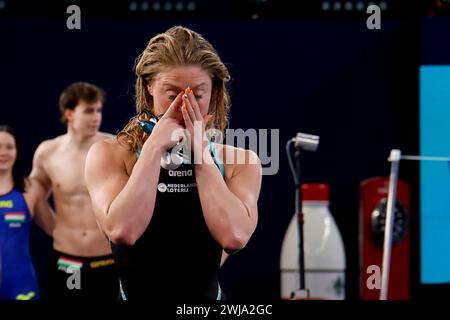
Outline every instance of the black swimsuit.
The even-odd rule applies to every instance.
[[[143,235],[131,246],[120,244],[111,244],[113,253],[119,272],[124,299],[131,300],[183,300],[193,301],[216,300],[220,297],[220,289],[218,283],[218,274],[221,259],[222,249],[210,233],[204,219],[196,183],[194,165],[189,163],[183,163],[177,170],[167,170],[161,167],[153,216]],[[223,166],[215,158],[218,168],[223,172]]]

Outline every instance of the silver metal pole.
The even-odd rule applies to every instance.
[[[399,162],[401,158],[401,151],[397,149],[392,149],[388,161],[392,162],[391,163],[391,169],[389,183],[388,197],[386,213],[385,228],[383,251],[382,272],[382,279],[380,294],[380,300],[387,300],[391,255],[392,233],[393,226],[394,220],[393,212],[396,196],[398,177],[399,166]]]

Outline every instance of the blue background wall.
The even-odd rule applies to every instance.
[[[422,155],[446,157],[450,156],[448,140],[449,133],[450,105],[449,87],[450,75],[450,43],[444,40],[448,35],[450,25],[448,19],[444,18],[422,19],[422,32],[421,36],[422,46],[420,77],[420,151]],[[421,208],[420,212],[421,226],[421,281],[426,284],[422,293],[432,292],[434,296],[441,297],[448,294],[450,280],[448,246],[448,235],[450,228],[450,222],[448,213],[450,209],[450,205],[448,197],[449,165],[445,162],[422,162],[421,167]]]

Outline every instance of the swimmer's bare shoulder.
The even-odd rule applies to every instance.
[[[112,135],[108,135],[104,138],[99,140],[93,144],[89,151],[90,157],[97,157],[100,159],[109,159],[108,162],[111,162],[124,168],[127,173],[130,174],[136,160],[136,158],[131,149],[122,136],[118,138]]]
[[[33,168],[31,174],[31,178],[34,178],[36,174],[41,176],[42,172],[38,173],[38,171],[45,171],[43,168],[49,165],[51,162],[49,161],[51,157],[55,155],[60,147],[63,143],[65,135],[61,135],[56,137],[42,141],[36,149],[33,158]]]
[[[115,139],[116,136],[112,134],[105,132],[98,132],[96,135],[96,141],[99,141],[107,139]]]

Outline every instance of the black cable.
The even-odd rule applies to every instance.
[[[304,251],[304,234],[303,230],[304,222],[302,210],[301,205],[301,197],[300,174],[300,163],[299,158],[300,154],[300,150],[296,150],[295,154],[296,162],[296,169],[294,166],[290,150],[290,147],[293,142],[291,138],[286,145],[286,150],[289,164],[294,181],[295,187],[295,211],[294,216],[297,217],[298,234],[299,248],[299,264],[300,290],[305,290],[305,274]],[[291,292],[291,298],[294,298],[295,292]],[[306,290],[308,297],[309,295],[309,290]]]

